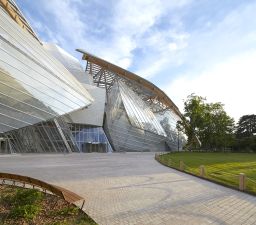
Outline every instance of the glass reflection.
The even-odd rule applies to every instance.
[[[46,51],[40,43],[22,29],[0,8],[0,108],[0,133],[24,127],[25,126],[48,120],[73,111],[89,105],[93,100],[90,95],[74,77],[68,72],[66,68]]]
[[[166,134],[164,130],[158,121],[154,114],[142,99],[121,81],[118,81],[118,85],[124,106],[126,110],[127,114],[132,125],[141,129],[149,131],[155,133],[159,135],[166,136]]]
[[[98,127],[85,125],[81,124],[69,124],[69,126],[75,141],[78,147],[80,152],[112,152],[112,149],[110,144],[109,143],[104,131],[102,127]]]

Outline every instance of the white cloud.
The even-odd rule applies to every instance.
[[[183,109],[183,101],[189,94],[194,93],[205,97],[211,102],[223,102],[228,113],[237,120],[241,115],[256,113],[256,104],[254,104],[256,96],[254,90],[256,82],[256,65],[255,61],[256,57],[256,30],[251,28],[256,26],[256,21],[252,21],[251,17],[254,13],[256,9],[256,3],[244,5],[234,9],[230,12],[220,21],[213,26],[200,30],[196,30],[191,34],[188,48],[184,49],[183,62],[188,67],[180,75],[176,74],[176,78],[163,88],[180,108]],[[170,66],[170,74],[172,72]]]
[[[154,53],[146,51],[147,56],[141,62],[141,66],[137,69],[136,73],[141,76],[148,79],[152,77],[165,69],[169,67],[181,65],[183,60],[182,54],[182,50],[187,48],[190,35],[188,33],[181,31],[177,31],[172,28],[171,29],[157,32],[153,32],[146,38],[142,40],[141,46],[147,49],[153,50]]]
[[[185,100],[188,95],[192,93],[206,97],[209,102],[221,102],[225,104],[225,108],[229,115],[233,117],[237,120],[243,115],[256,113],[256,106],[255,102],[256,96],[255,88],[256,80],[256,65],[255,61],[256,57],[256,51],[240,54],[228,59],[224,62],[218,64],[210,68],[196,76],[192,76],[192,74],[188,74],[181,76],[171,83],[163,88],[169,96],[171,96],[180,109],[183,109],[183,104],[182,99]]]
[[[73,0],[58,1],[60,0],[45,1],[41,0],[38,8],[43,15],[51,15],[48,19],[49,24],[35,23],[36,28],[47,35],[48,39],[58,43],[72,54],[75,48],[83,48],[92,53],[124,68],[133,68],[137,74],[149,79],[157,75],[160,81],[174,79],[172,83],[168,84],[164,88],[172,99],[182,108],[182,99],[193,92],[205,96],[211,101],[220,101],[226,104],[227,111],[237,119],[241,114],[255,113],[255,105],[252,100],[255,69],[252,58],[255,57],[256,41],[256,20],[252,19],[256,10],[256,3],[252,1],[246,1],[224,8],[228,4],[216,3],[215,13],[224,12],[221,16],[208,17],[205,12],[209,11],[208,5],[191,0],[174,0],[170,1],[160,0],[135,0],[105,1],[95,0],[91,1]],[[35,17],[29,21],[36,21]],[[199,23],[194,22],[199,18]],[[247,98],[252,102],[248,103]],[[103,6],[103,10],[98,9]],[[107,11],[107,16],[103,13]],[[243,83],[243,87],[238,85]],[[247,79],[248,84],[244,83]]]
[[[75,48],[83,48],[92,53],[122,67],[127,68],[132,65],[136,56],[134,52],[135,49],[144,47],[156,49],[161,62],[164,62],[165,55],[163,53],[166,49],[165,45],[169,43],[169,37],[173,36],[172,44],[177,45],[177,49],[180,49],[179,37],[173,37],[179,35],[174,29],[161,32],[155,27],[160,18],[172,12],[170,11],[184,6],[193,0],[175,0],[168,2],[161,0],[121,0],[113,4],[109,1],[103,4],[96,0],[90,3],[79,0],[67,0],[63,1],[55,0],[44,2],[43,0],[38,3],[40,6],[40,14],[48,17],[49,24],[44,25],[35,22],[34,24],[39,31],[47,36],[48,40],[53,41],[59,44],[72,54]],[[104,10],[109,10],[109,17],[101,17],[102,12],[98,7],[103,5]],[[139,69],[147,68],[148,66],[141,65]],[[31,21],[38,21],[34,17]],[[152,65],[154,68],[162,66]],[[88,12],[88,10],[93,10],[94,13]],[[52,30],[46,29],[48,25]],[[170,51],[175,50],[170,47]],[[147,63],[151,66],[152,62]],[[155,69],[155,73],[159,70]]]
[[[167,14],[172,10],[176,8],[181,7],[192,1],[190,0],[174,1],[167,3],[161,0],[142,0],[138,1],[122,0],[117,3],[115,7],[113,17],[110,22],[113,30],[113,37],[111,45],[111,53],[107,50],[103,55],[107,59],[125,68],[127,68],[132,65],[134,58],[136,57],[133,52],[137,48],[152,48],[157,49],[158,55],[158,62],[153,63],[149,62],[146,66],[142,65],[139,70],[139,76],[148,77],[157,72],[166,62],[165,55],[161,54],[166,51],[166,44],[168,38],[172,36],[177,43],[177,47],[179,50],[181,38],[183,42],[186,35],[177,33],[174,29],[161,32],[156,29],[154,27],[161,17]],[[138,59],[142,61],[147,59]]]
[[[127,68],[132,64],[134,56],[132,52],[134,50],[138,47],[140,41],[144,33],[148,31],[155,23],[157,21],[158,17],[162,15],[163,11],[163,6],[161,5],[159,0],[147,0],[135,1],[123,0],[116,3],[112,18],[110,21],[113,34],[113,38],[111,42],[111,51],[103,51],[106,53],[102,54],[109,60],[125,68]]]
[[[84,40],[83,34],[86,33],[87,29],[87,25],[82,20],[81,22],[80,14],[79,10],[74,3],[74,1],[68,0],[63,1],[55,0],[50,0],[52,1],[47,1],[47,2],[44,6],[48,12],[52,14],[56,20],[58,25],[57,28],[65,37],[67,37],[74,42],[80,42],[82,37]]]
[[[149,51],[147,57],[142,62],[136,73],[146,78],[150,78],[154,76],[179,76],[175,70],[177,68],[185,68],[192,77],[192,71],[195,71],[199,73],[204,69],[211,67],[220,62],[240,52],[256,48],[256,34],[255,29],[251,29],[256,26],[256,20],[251,20],[256,9],[256,3],[247,2],[227,11],[227,14],[217,20],[216,19],[211,21],[205,20],[201,26],[197,26],[188,32],[183,25],[183,23],[188,26],[192,22],[184,20],[182,17],[178,17],[175,15],[169,19],[175,20],[174,26],[169,27],[169,29],[154,31],[146,38],[142,40],[141,46],[148,49],[154,49],[153,53]],[[193,76],[197,75],[195,72]],[[192,13],[190,10],[188,13]]]

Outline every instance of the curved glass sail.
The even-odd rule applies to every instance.
[[[0,8],[0,133],[30,125],[56,117],[73,111],[89,105],[93,100],[89,93],[85,89],[68,71],[64,66],[48,53],[39,42],[21,28]]]
[[[155,133],[159,135],[166,136],[166,134],[164,130],[158,121],[154,114],[147,105],[143,101],[140,97],[129,88],[122,81],[118,81],[118,84],[123,102],[125,108],[130,121],[133,126]]]
[[[168,137],[172,139],[173,140],[175,140],[177,133],[176,125],[177,123],[180,119],[175,113],[170,110],[166,110],[166,111],[158,113],[155,114],[156,117],[161,125],[165,131]]]
[[[43,43],[44,48],[53,56],[67,68],[76,78],[79,82],[88,84],[92,84],[93,81],[90,81],[89,75],[85,72],[80,63],[78,59],[75,58],[64,50],[55,44],[49,43]]]

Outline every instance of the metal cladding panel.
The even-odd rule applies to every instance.
[[[91,105],[87,107],[73,112],[67,115],[67,122],[72,123],[80,124],[84,124],[98,126],[103,126],[103,121],[105,106],[105,101],[106,93],[105,89],[99,88],[98,87],[84,84],[85,88],[87,89],[94,99],[95,100]]]
[[[78,59],[77,59],[68,53],[63,49],[56,45],[51,43],[43,43],[44,48],[53,56],[63,64],[75,77],[79,82],[88,84],[92,84],[92,83],[89,78],[89,74],[84,71]]]
[[[0,8],[0,133],[30,125],[68,113],[89,105],[93,100],[91,96],[81,84],[70,74],[66,68],[46,51],[39,42],[21,28]]]

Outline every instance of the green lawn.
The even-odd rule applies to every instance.
[[[218,153],[196,152],[179,152],[175,153],[171,153],[165,154],[160,156],[159,159],[162,163],[170,167],[179,168],[179,161],[182,160],[185,164],[185,171],[192,173],[199,176],[199,169],[200,165],[204,165],[206,169],[206,177],[212,180],[217,181],[230,186],[238,187],[238,177],[239,173],[245,173],[246,177],[247,191],[252,192],[256,194],[256,154],[248,153]]]

